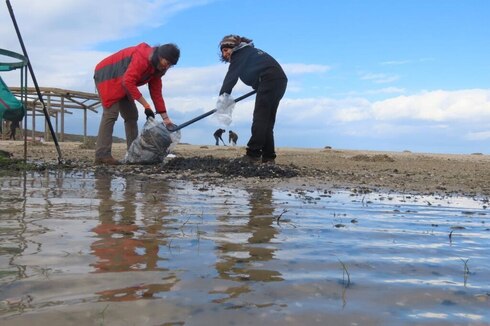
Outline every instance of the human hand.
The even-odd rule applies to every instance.
[[[147,118],[147,121],[150,117],[154,119],[155,118],[155,114],[154,113],[151,109],[152,108],[145,108],[145,111],[144,112]]]
[[[161,116],[163,120],[163,122],[167,128],[167,129],[171,128],[172,125],[175,125],[173,123],[166,112],[162,113],[160,113]]]
[[[172,126],[175,126],[173,122],[169,119],[171,118],[169,118],[168,117],[163,120],[163,121],[167,128],[168,129],[170,128],[171,130]]]
[[[179,127],[177,125],[171,122],[172,123],[168,124],[165,125],[167,130],[171,132],[177,131],[175,130]]]

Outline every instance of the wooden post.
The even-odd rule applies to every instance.
[[[64,98],[62,95],[61,100],[61,138],[60,136],[61,142],[64,142],[64,110],[65,112],[64,105]]]
[[[51,97],[48,93],[47,100],[47,110],[48,114],[46,115],[49,117],[45,117],[44,124],[44,138],[47,142],[49,138],[49,134],[48,129],[49,131],[48,120],[46,120],[50,117],[51,109]]]
[[[84,113],[84,143],[88,142],[87,141],[87,109],[85,106],[83,111]]]
[[[35,124],[36,118],[36,103],[34,100],[32,107],[32,124],[31,137],[32,137],[31,141],[34,142],[35,138],[35,132],[36,128]]]
[[[58,119],[59,115],[59,112],[55,111],[54,110],[55,120],[55,132],[57,136],[58,138],[59,136],[59,123]]]

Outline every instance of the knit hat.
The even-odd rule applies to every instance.
[[[171,65],[176,65],[180,57],[180,49],[174,44],[165,44],[161,46],[160,46],[156,49],[156,53],[158,57],[163,58],[169,61]]]
[[[221,50],[224,48],[233,48],[240,44],[241,38],[241,37],[237,35],[228,35],[224,37],[223,38],[220,43],[220,48]]]

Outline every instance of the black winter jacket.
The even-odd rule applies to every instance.
[[[271,56],[265,52],[250,45],[237,50],[232,53],[229,69],[224,79],[219,95],[224,93],[231,94],[232,89],[236,84],[239,78],[245,84],[252,87],[253,89],[257,89],[259,82],[263,80],[280,79],[287,79],[287,78],[280,64]]]

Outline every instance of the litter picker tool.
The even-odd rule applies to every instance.
[[[179,125],[176,125],[167,129],[171,132],[174,132],[179,130],[202,119],[213,114],[214,113],[218,111],[218,109],[216,108],[205,113],[190,120]],[[235,103],[240,101],[256,93],[256,90],[254,90],[241,96],[235,99],[234,100]]]

